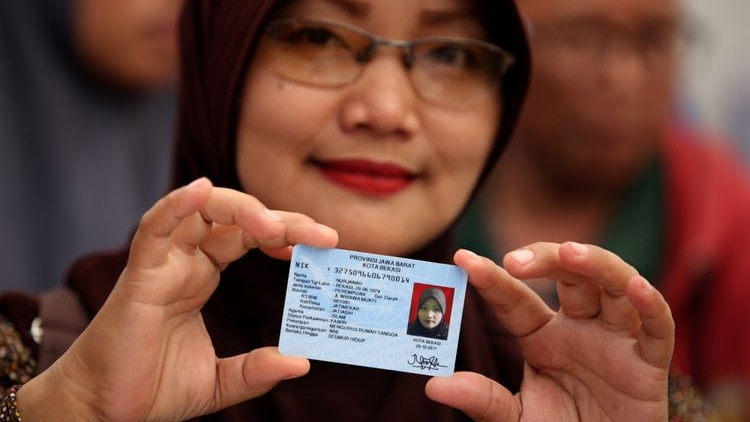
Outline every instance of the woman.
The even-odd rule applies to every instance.
[[[417,304],[417,314],[415,320],[408,325],[407,330],[407,334],[412,335],[447,340],[449,327],[445,320],[444,315],[446,307],[446,298],[444,292],[437,288],[428,288],[421,293]]]
[[[667,304],[630,266],[598,247],[574,244],[535,244],[508,255],[502,268],[465,250],[454,253],[449,245],[452,226],[507,141],[527,85],[528,55],[521,21],[511,1],[298,0],[280,4],[271,1],[197,0],[188,2],[182,20],[182,79],[175,173],[175,189],[145,214],[128,251],[84,259],[72,270],[68,283],[93,319],[78,339],[52,366],[23,385],[15,396],[25,421],[74,419],[121,420],[183,420],[204,415],[205,421],[290,420],[460,420],[466,419],[503,420],[566,414],[584,419],[663,420],[667,418],[667,370],[674,337]],[[452,260],[467,271],[474,288],[467,293],[457,368],[461,372],[452,377],[427,381],[422,376],[280,356],[274,347],[278,342],[288,263],[290,248],[296,242],[441,261]],[[560,279],[566,313],[554,314],[518,278],[545,276]],[[526,365],[512,344],[518,340]],[[22,317],[13,326],[25,333]]]

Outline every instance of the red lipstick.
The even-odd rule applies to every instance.
[[[413,174],[407,170],[394,164],[378,163],[367,160],[332,160],[317,163],[322,172],[330,181],[348,189],[367,195],[385,196],[397,193],[407,187],[414,178]]]

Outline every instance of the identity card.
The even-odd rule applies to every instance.
[[[458,266],[338,249],[324,249],[298,244],[294,248],[289,275],[279,346],[280,353],[287,355],[303,356],[311,359],[420,374],[445,376],[453,374],[467,283],[467,273]]]

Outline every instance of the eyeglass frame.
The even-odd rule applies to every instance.
[[[283,75],[291,80],[310,85],[331,88],[346,86],[356,81],[361,75],[369,62],[375,58],[380,47],[390,47],[399,50],[411,84],[420,97],[427,101],[437,101],[434,99],[424,98],[424,95],[414,82],[411,71],[416,60],[414,54],[414,46],[430,43],[444,42],[448,44],[473,46],[492,53],[501,59],[497,61],[497,74],[493,76],[493,85],[488,87],[488,92],[493,92],[501,83],[503,78],[515,62],[515,57],[503,48],[489,42],[477,39],[460,37],[442,36],[421,37],[410,40],[397,40],[385,38],[356,26],[340,22],[322,19],[290,17],[273,20],[267,24],[264,34],[272,40],[276,40],[275,35],[276,28],[282,25],[293,24],[308,24],[317,25],[323,28],[339,28],[353,33],[367,40],[367,47],[361,51],[351,51],[351,56],[354,62],[359,65],[357,70],[350,79],[342,82],[329,84],[297,79],[293,76]]]

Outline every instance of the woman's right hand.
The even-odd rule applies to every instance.
[[[309,370],[307,359],[281,356],[275,348],[258,349],[245,354],[221,359],[216,356],[200,311],[218,285],[221,270],[253,248],[259,248],[271,256],[288,259],[293,244],[302,243],[320,247],[334,247],[338,240],[337,232],[302,215],[268,210],[256,198],[237,191],[215,187],[206,179],[201,179],[168,194],[143,216],[132,243],[128,263],[106,303],[88,327],[65,354],[48,369],[18,390],[18,402],[25,421],[69,420],[144,421],[178,421],[213,412],[264,393],[282,380],[302,376]],[[250,282],[267,282],[263,280],[246,280]]]

